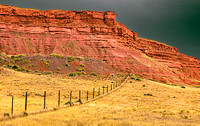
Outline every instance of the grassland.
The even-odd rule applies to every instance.
[[[44,90],[45,91],[47,92],[46,105],[47,108],[53,108],[57,107],[58,103],[58,91],[62,92],[61,93],[61,106],[68,102],[69,100],[69,96],[71,90],[72,92],[72,102],[74,102],[78,100],[79,92],[81,89],[81,93],[82,101],[86,100],[86,95],[88,90],[89,92],[89,99],[93,98],[92,97],[92,92],[94,87],[95,89],[95,95],[97,95],[98,88],[101,88],[101,92],[102,90],[101,86],[102,87],[120,80],[121,79],[104,78],[96,76],[90,75],[84,75],[72,77],[68,76],[68,74],[59,74],[43,75],[29,74],[8,69],[3,68],[5,69],[0,74],[0,104],[1,102],[0,111],[0,117],[4,117],[4,113],[10,113],[11,111],[11,97],[13,94],[14,98],[14,115],[17,114],[23,113],[25,106],[24,108],[25,100],[25,92],[28,92],[28,107],[27,111],[29,112],[43,109]]]
[[[199,88],[190,87],[172,86],[151,81],[147,80],[137,81],[129,79],[122,88],[117,91],[112,93],[107,96],[92,102],[87,103],[82,105],[68,108],[61,109],[56,111],[34,115],[29,116],[8,121],[0,122],[0,125],[199,125],[200,121],[200,103],[199,96],[200,98]],[[89,88],[96,86],[101,86],[105,83],[99,85],[91,81],[87,86]],[[74,78],[69,80],[69,85],[73,85],[75,81],[79,81]],[[81,84],[77,86],[72,87],[78,91],[81,86]],[[46,85],[47,86],[41,86],[45,89],[49,87],[49,88],[54,86]],[[58,81],[60,79],[56,79],[58,84],[63,81]],[[23,85],[28,87],[31,85],[25,84]],[[33,88],[39,91],[42,89]],[[81,83],[85,81],[82,80]]]

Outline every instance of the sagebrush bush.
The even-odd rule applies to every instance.
[[[79,64],[79,66],[84,67],[84,64]]]
[[[97,74],[93,73],[92,73],[89,75],[97,76]]]
[[[64,56],[57,54],[51,54],[49,55],[55,57],[60,58],[64,58]]]
[[[79,72],[81,72],[85,70],[82,68],[79,68],[75,69]]]
[[[15,65],[11,68],[16,69],[20,68],[16,65]]]
[[[69,56],[67,57],[68,61],[68,62],[72,62],[72,61],[76,60],[76,57]]]
[[[70,73],[67,75],[72,76],[76,76],[78,74],[74,73]]]

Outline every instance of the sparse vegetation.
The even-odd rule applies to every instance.
[[[143,95],[145,96],[154,96],[152,94],[148,93],[146,94]]]
[[[181,86],[181,88],[185,88],[185,86]]]
[[[122,77],[126,76],[122,73],[118,73],[117,76]]]
[[[51,54],[49,55],[55,57],[60,58],[64,58],[64,56],[63,55],[55,54]]]
[[[29,62],[28,60],[23,60],[22,64],[25,64]]]
[[[79,64],[79,66],[84,67],[84,64]]]
[[[67,57],[68,61],[68,62],[72,62],[72,61],[76,60],[76,57],[69,56]]]
[[[72,76],[76,76],[78,74],[74,73],[70,73],[67,75]]]
[[[92,73],[89,75],[97,76],[97,74],[93,73]]]
[[[11,68],[16,69],[20,68],[16,65],[15,65]]]
[[[79,72],[81,72],[85,70],[82,68],[79,68],[75,69]]]

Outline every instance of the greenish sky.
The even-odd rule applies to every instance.
[[[26,8],[32,8],[44,10],[49,9],[75,10],[85,10],[108,11],[114,11],[118,14],[117,21],[126,25],[130,30],[138,32],[139,36],[159,41],[175,47],[182,53],[192,56],[196,57],[196,58],[200,59],[200,0],[0,0],[0,4],[6,4]]]

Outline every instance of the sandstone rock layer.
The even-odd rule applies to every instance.
[[[44,10],[46,11],[31,9],[21,8],[5,5],[0,5],[0,51],[9,55],[22,54],[26,54],[30,55],[37,54],[44,54],[46,55],[54,53],[74,56],[86,56],[98,59],[100,59],[119,71],[135,73],[144,77],[166,83],[185,83],[193,85],[197,85],[200,84],[200,61],[195,58],[179,53],[176,48],[156,41],[138,37],[136,32],[133,32],[124,25],[116,21],[116,15],[114,12],[78,11],[50,10]]]

